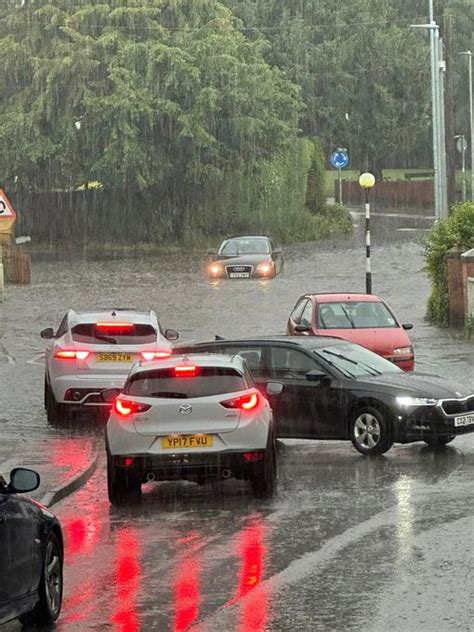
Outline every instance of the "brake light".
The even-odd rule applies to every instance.
[[[96,324],[96,328],[99,329],[113,329],[117,328],[124,329],[128,329],[133,328],[134,324],[130,322],[99,322],[97,323]]]
[[[253,409],[257,406],[259,401],[259,397],[257,393],[251,393],[251,394],[228,400],[221,402],[221,405],[226,408],[235,409],[240,409],[248,411]]]
[[[176,378],[177,377],[194,377],[197,375],[198,371],[198,367],[191,365],[184,365],[180,366],[176,366],[174,370]]]
[[[58,359],[70,359],[85,360],[90,355],[89,351],[62,350],[61,350],[56,352],[54,357]]]
[[[171,356],[171,352],[165,351],[160,351],[156,352],[150,351],[146,351],[141,353],[142,358],[145,360],[149,361],[155,359],[165,359],[170,357]]]
[[[128,417],[132,414],[145,412],[151,408],[151,406],[147,404],[120,399],[116,399],[114,403],[115,412],[124,417]]]

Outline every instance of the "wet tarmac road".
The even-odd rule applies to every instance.
[[[112,509],[106,499],[104,462],[85,488],[55,507],[63,523],[67,539],[65,604],[58,630],[293,630],[472,630],[473,554],[473,494],[474,436],[464,436],[438,453],[420,444],[395,447],[383,457],[365,460],[347,443],[286,441],[279,453],[279,492],[273,501],[256,501],[245,484],[230,481],[213,487],[171,483],[146,487],[143,502],[128,509]],[[6,304],[0,306],[3,353],[0,369],[3,409],[0,433],[11,438],[12,450],[18,435],[29,434],[43,440],[58,436],[81,443],[93,430],[72,435],[48,429],[42,406],[42,343],[36,332],[58,320],[70,305],[79,309],[119,305],[156,308],[164,326],[180,329],[183,339],[284,332],[287,315],[300,294],[309,291],[365,289],[364,246],[350,241],[342,244],[303,244],[286,249],[286,273],[271,282],[223,282],[211,284],[200,274],[200,258],[186,255],[113,261],[45,260],[35,263],[32,287],[8,287]],[[393,230],[404,226],[387,219],[373,237],[374,291],[385,297],[403,322],[412,322],[418,369],[441,372],[474,385],[473,346],[443,330],[435,329],[423,321],[429,286],[424,274],[419,232]]]

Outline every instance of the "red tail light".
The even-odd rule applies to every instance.
[[[151,405],[121,399],[117,399],[114,403],[115,412],[124,417],[130,416],[132,414],[145,412],[151,408]]]
[[[221,405],[226,408],[247,410],[245,411],[253,410],[257,406],[259,401],[259,397],[257,393],[251,393],[251,394],[228,400],[221,402]]]
[[[170,357],[171,356],[171,352],[165,351],[159,351],[155,352],[151,351],[146,351],[141,353],[141,355],[143,359],[148,361],[156,359],[165,359]]]
[[[198,373],[198,367],[191,365],[182,365],[180,366],[176,366],[174,370],[176,378],[177,377],[195,377]]]
[[[128,329],[133,328],[134,324],[130,322],[100,322],[96,323],[96,328],[99,329]]]
[[[90,355],[90,351],[70,350],[60,350],[56,352],[54,357],[58,359],[70,359],[85,360]]]

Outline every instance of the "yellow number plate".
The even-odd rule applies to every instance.
[[[188,448],[192,449],[199,448],[208,448],[213,446],[213,439],[212,435],[200,434],[196,435],[173,435],[161,438],[161,444],[164,449],[171,449]]]
[[[129,363],[133,362],[133,358],[134,358],[133,354],[129,353],[103,352],[105,353],[97,353],[96,358],[97,362],[108,362]]]

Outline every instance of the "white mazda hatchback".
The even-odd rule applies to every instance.
[[[112,504],[119,504],[140,495],[142,482],[183,479],[203,483],[209,480],[221,480],[233,477],[251,481],[255,494],[265,496],[273,495],[276,472],[275,436],[272,411],[266,398],[256,388],[250,373],[241,356],[207,355],[176,356],[162,361],[141,362],[134,365],[121,392],[111,389],[103,393],[104,399],[113,403],[106,431],[107,470],[109,499]],[[268,383],[267,392],[275,394],[281,392],[282,384]]]
[[[72,310],[67,311],[56,333],[51,327],[42,331],[41,337],[50,341],[45,353],[45,369],[44,402],[50,424],[59,424],[71,418],[71,413],[81,408],[109,408],[100,395],[104,389],[123,386],[132,365],[139,360],[170,358],[172,350],[171,340],[178,339],[178,332],[169,329],[163,333],[155,312],[116,308],[108,311],[78,313]]]

